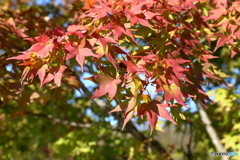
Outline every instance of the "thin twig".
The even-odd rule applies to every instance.
[[[57,118],[53,117],[52,115],[39,113],[39,114],[31,112],[27,112],[29,111],[25,112],[27,116],[28,115],[36,116],[46,118],[52,120],[54,122],[59,123],[65,125],[67,125],[73,127],[85,128],[89,128],[93,125],[89,123],[84,124],[70,121],[66,120],[64,120]]]

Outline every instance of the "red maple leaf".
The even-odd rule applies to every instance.
[[[83,33],[85,33],[86,32],[88,28],[86,26],[80,25],[71,25],[69,26],[68,26],[67,30],[68,32],[66,33],[70,34],[78,32]]]
[[[54,80],[55,84],[58,86],[60,86],[62,77],[63,75],[64,70],[67,68],[65,65],[61,65],[57,73],[55,73]]]
[[[184,102],[182,98],[184,97],[183,94],[179,88],[176,84],[173,83],[169,85],[163,85],[163,87],[165,94],[164,93],[165,99],[167,103],[173,98],[180,104],[186,107],[187,108],[188,108]]]
[[[37,37],[34,39],[37,40],[38,43],[34,44],[28,51],[32,52],[36,52],[37,54],[40,58],[44,58],[49,55],[49,52],[52,51],[53,47],[54,49],[53,39],[49,39],[49,37],[45,35]]]
[[[37,72],[37,74],[39,77],[41,83],[41,87],[42,87],[46,73],[47,69],[48,69],[48,65],[46,64],[44,64]]]
[[[64,65],[59,66],[61,67],[54,67],[48,68],[45,63],[45,65],[42,68],[38,70],[37,74],[39,75],[41,83],[41,86],[46,83],[52,81],[50,80],[54,80],[55,84],[59,87],[61,83],[61,81],[63,74],[64,71],[67,67]],[[50,72],[46,75],[46,71]]]
[[[24,54],[13,57],[6,59],[9,60],[13,59],[18,60],[25,60],[30,58],[31,54],[31,52],[26,51],[24,52],[20,52],[18,53],[22,53]]]
[[[134,43],[134,38],[132,32],[122,24],[120,22],[119,24],[115,23],[110,23],[104,26],[99,28],[99,30],[104,30],[108,29],[112,30],[115,41],[116,40],[120,37],[123,33],[131,38]]]
[[[150,125],[152,132],[155,127],[159,116],[172,122],[175,124],[177,123],[172,119],[172,118],[168,111],[167,111],[166,107],[168,107],[169,106],[165,104],[157,101],[155,100],[152,101],[148,103],[144,103],[140,105],[137,112],[138,112],[138,115],[147,115],[148,121]]]
[[[99,4],[100,5],[95,5],[92,9],[88,10],[89,15],[86,16],[92,16],[93,13],[95,13],[95,17],[93,21],[95,22],[96,21],[106,16],[107,15],[109,14],[107,13],[113,13],[113,11],[111,5],[112,7],[112,1],[108,1],[96,0]]]
[[[119,60],[120,62],[124,64],[127,68],[127,72],[132,73],[140,72],[144,70],[142,68],[138,68],[135,64],[130,61]]]
[[[81,66],[82,72],[84,71],[84,65],[85,57],[90,56],[97,57],[99,56],[95,54],[88,48],[82,48],[82,45],[81,44],[77,46],[73,46],[69,43],[67,43],[65,44],[65,48],[68,52],[69,50],[68,56],[67,54],[66,60],[68,60],[74,57],[76,57],[76,59],[80,66]]]
[[[95,75],[97,76],[94,76],[86,78],[84,79],[90,80],[98,84],[100,84],[99,88],[97,89],[96,90],[94,94],[91,98],[95,98],[100,97],[106,94],[107,92],[110,98],[110,100],[113,99],[116,94],[117,90],[117,85],[122,82],[121,81],[119,77],[115,79],[112,78],[99,75]]]
[[[147,27],[151,28],[151,27],[148,21],[143,18],[140,18],[140,16],[133,16],[131,19],[131,24],[133,25],[137,23],[138,22],[142,25]]]
[[[115,44],[116,43],[118,42],[116,41],[112,38],[106,35],[105,37],[104,35],[104,37],[96,33],[94,33],[91,35],[100,41],[102,45],[104,50],[106,49],[106,46],[108,42],[111,43]]]
[[[227,9],[226,11],[225,7],[221,6],[220,8],[214,9],[211,10],[210,13],[213,13],[205,19],[205,21],[208,20],[212,19],[216,21],[217,20],[224,15],[228,14],[227,13]]]

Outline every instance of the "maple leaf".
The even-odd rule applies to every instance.
[[[142,25],[147,27],[151,28],[151,27],[148,21],[144,19],[140,18],[138,17],[140,16],[133,16],[131,19],[131,24],[133,25],[137,23],[138,22]]]
[[[132,40],[134,43],[134,38],[132,32],[122,24],[120,23],[121,24],[113,23],[108,23],[108,24],[98,29],[100,30],[104,30],[108,29],[112,30],[113,34],[115,40],[119,39],[119,38],[123,33],[127,36],[129,36]]]
[[[164,104],[164,103],[154,100],[148,103],[144,103],[142,104],[138,107],[137,115],[147,115],[148,121],[150,125],[151,129],[151,134],[154,129],[156,125],[158,119],[158,115],[159,116],[172,122],[175,124],[177,124],[172,118],[168,111],[167,111],[166,107],[168,107],[168,105]]]
[[[68,54],[68,56],[67,54],[66,60],[68,60],[74,57],[76,57],[76,59],[80,66],[81,66],[82,72],[84,71],[84,65],[85,57],[90,56],[96,57],[98,58],[99,56],[95,54],[88,48],[82,48],[82,47],[81,43],[79,46],[75,46],[73,47],[70,43],[66,43],[65,45],[65,49],[70,52]]]
[[[141,87],[141,83],[138,78],[134,78],[132,82],[131,80],[131,87],[130,92],[131,90],[131,95],[134,95],[131,98],[126,100],[127,101],[122,102],[115,108],[111,111],[109,112],[111,113],[113,112],[126,110],[124,116],[124,120],[122,128],[123,130],[124,128],[127,123],[132,117],[134,113],[135,109],[135,108],[140,102],[140,100],[142,96],[139,96],[138,91],[139,87]]]
[[[142,68],[138,68],[135,64],[129,61],[119,60],[120,62],[124,64],[127,68],[127,71],[130,73],[134,73],[139,72],[144,70]]]
[[[164,59],[163,61],[168,65],[170,65],[179,71],[186,71],[189,69],[186,69],[179,65],[182,64],[192,62],[190,60],[180,59],[182,58],[177,58],[175,59]]]
[[[70,25],[70,27],[69,25],[67,29],[68,33],[67,31],[68,34],[76,33],[78,31],[81,33],[85,33],[87,31],[87,27],[82,25]]]
[[[227,36],[221,35],[221,36],[218,40],[216,45],[214,49],[214,52],[220,47],[229,42],[231,42],[232,39],[230,37],[232,36]]]
[[[132,117],[134,113],[134,108],[136,105],[136,99],[137,98],[133,97],[131,99],[120,103],[112,110],[108,113],[118,112],[116,111],[122,111],[126,110],[124,116],[124,120],[122,128],[123,130],[124,128],[127,123]]]
[[[206,55],[201,55],[202,60],[206,62],[206,63],[210,62],[208,60],[210,59],[217,58],[219,57],[208,54],[204,54]]]
[[[21,28],[16,25],[18,23],[18,19],[13,19],[12,17],[10,18],[9,18],[5,21],[1,22],[2,24],[3,25],[7,27],[14,33],[18,36],[22,38],[28,37],[27,36],[24,32],[27,30],[22,28]]]
[[[61,65],[57,73],[55,73],[54,77],[54,81],[57,86],[60,86],[62,77],[63,75],[64,70],[67,68],[65,65]]]
[[[111,113],[119,111],[123,111],[127,108],[129,103],[126,101],[120,103],[112,110],[108,112]]]
[[[100,97],[106,94],[107,92],[110,98],[110,100],[113,99],[116,94],[117,90],[117,85],[122,82],[121,81],[119,77],[115,79],[112,78],[99,75],[95,75],[97,76],[87,77],[89,78],[84,78],[84,79],[93,81],[94,82],[101,85],[99,86],[98,90],[97,88],[94,94],[91,98],[95,98]]]
[[[116,62],[116,58],[115,60],[114,54],[115,50],[114,52],[113,47],[112,45],[107,45],[108,41],[110,43],[118,43],[112,38],[107,36],[103,37],[97,34],[93,34],[93,36],[99,40],[102,45],[102,48],[100,45],[96,51],[96,54],[97,52],[100,56],[99,57],[103,56],[104,55],[105,55],[107,59],[111,62],[113,66],[117,69]]]
[[[167,71],[166,75],[170,76],[172,80],[173,80],[175,84],[180,85],[179,79],[182,79],[192,84],[192,82],[185,76],[184,76],[183,72],[182,74],[180,70],[179,72],[176,68],[170,67],[169,66],[167,70],[166,73]]]
[[[136,106],[136,102],[137,104],[136,99],[135,97],[132,97],[128,103],[127,108],[124,115],[124,120],[123,124],[122,129],[123,130],[128,121],[131,119],[134,113],[134,109]]]
[[[28,73],[26,78],[28,79],[26,80],[32,79],[36,76],[37,76],[38,69],[36,68],[31,68],[29,72]]]
[[[39,77],[41,83],[41,87],[42,87],[46,73],[47,68],[48,70],[48,66],[49,65],[45,64],[37,71],[37,74]]]
[[[96,1],[96,0],[82,0],[86,2],[85,6],[81,9],[88,10],[90,9],[95,5]]]
[[[204,101],[206,100],[210,102],[212,102],[212,101],[209,97],[202,89],[200,85],[196,85],[193,87],[192,85],[190,89],[196,93],[196,97],[195,101],[197,102],[199,100],[206,109],[208,108],[207,103]],[[197,87],[199,88],[194,88]]]
[[[213,3],[217,4],[216,5],[216,7],[227,7],[228,3],[228,0],[213,0]]]
[[[95,0],[97,1],[99,5],[94,5],[93,9],[91,9],[87,12],[91,14],[94,13],[95,13],[95,17],[93,21],[95,22],[100,19],[106,16],[107,15],[109,14],[107,13],[111,13],[113,12],[111,7],[108,7],[112,5],[111,4],[107,2],[112,2],[110,1]]]
[[[74,76],[67,75],[64,77],[68,85],[78,90],[81,88],[82,84],[79,80],[78,77]]]
[[[31,52],[25,52],[27,51],[23,52],[19,52],[19,53],[23,53],[24,54],[13,57],[8,58],[7,60],[13,60],[11,59],[20,60],[25,60],[30,58],[31,54]]]
[[[188,63],[191,61],[183,59],[179,58],[175,58],[177,59],[166,59],[162,60],[168,65],[172,65],[168,67],[166,71],[167,71],[166,75],[170,77],[171,77],[171,78],[174,82],[175,84],[180,85],[179,80],[180,79],[182,79],[190,83],[192,83],[188,78],[184,76],[184,74],[182,72],[190,71],[189,70],[188,68],[183,68],[183,67],[179,65],[181,64]]]
[[[41,36],[34,38],[39,42],[37,43],[36,43],[27,51],[32,52],[36,52],[39,57],[42,58],[46,58],[44,57],[48,56],[49,52],[52,51],[53,47],[54,49],[53,39],[49,39],[49,37],[45,35]]]
[[[94,33],[91,35],[100,41],[102,45],[104,50],[106,49],[107,42],[114,43],[114,44],[118,42],[116,41],[112,38],[108,36],[104,36],[104,37],[96,33]]]
[[[21,83],[22,85],[24,80],[28,75],[30,71],[31,73],[31,67],[27,67],[29,66],[25,67],[25,68],[22,74],[21,79]]]
[[[167,103],[173,98],[182,105],[186,107],[187,108],[188,108],[184,102],[182,98],[183,96],[184,98],[183,94],[179,88],[176,84],[172,83],[171,85],[163,85],[163,87],[165,94],[164,93],[165,99]]]
[[[41,82],[41,86],[46,83],[52,81],[50,80],[54,80],[55,84],[59,87],[61,83],[61,81],[63,74],[64,71],[67,67],[64,65],[59,66],[61,67],[55,67],[49,68],[46,63],[45,65],[44,65],[39,69],[37,73],[39,76]],[[47,71],[50,73],[46,74],[46,72]]]
[[[48,82],[49,82],[54,79],[54,75],[52,73],[48,73],[45,78],[42,84],[44,84]]]
[[[145,11],[147,12],[144,12],[144,14],[146,18],[147,19],[151,19],[155,16],[159,14],[158,13],[154,13],[149,11]]]
[[[216,21],[217,20],[224,15],[228,14],[227,13],[227,12],[226,8],[221,6],[220,8],[214,9],[213,9],[209,12],[213,14],[209,16],[205,19],[205,21],[208,20],[212,19]]]
[[[236,47],[234,47],[231,52],[231,58],[233,58],[236,54],[240,52],[240,49]],[[240,35],[240,32],[239,33]],[[240,39],[240,38],[239,37],[239,39]]]

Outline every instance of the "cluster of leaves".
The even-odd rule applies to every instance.
[[[86,78],[100,85],[91,98],[99,97],[108,93],[110,101],[114,98],[119,102],[118,106],[110,112],[120,111],[124,111],[124,122],[123,126],[135,115],[147,115],[152,131],[157,123],[158,116],[169,120],[175,123],[166,108],[169,107],[175,107],[186,106],[185,102],[186,98],[190,98],[201,101],[206,106],[206,100],[210,100],[203,90],[200,84],[206,84],[205,81],[211,82],[216,81],[223,83],[221,79],[225,75],[218,71],[214,65],[209,63],[209,59],[216,58],[212,56],[208,46],[201,43],[202,37],[207,37],[209,43],[217,38],[217,42],[216,49],[224,45],[228,46],[231,52],[232,58],[239,50],[239,38],[240,40],[239,18],[236,13],[239,13],[239,2],[223,3],[215,0],[210,9],[204,6],[212,2],[196,0],[185,1],[174,1],[146,0],[142,1],[134,0],[125,1],[97,0],[96,3],[89,5],[89,9],[79,17],[79,24],[69,25],[66,30],[61,28],[56,28],[48,31],[34,38],[25,38],[34,43],[28,51],[20,52],[24,54],[8,59],[15,59],[25,61],[19,65],[26,66],[22,75],[22,81],[32,79],[38,76],[42,85],[53,80],[57,86],[60,86],[64,71],[67,67],[67,62],[73,58],[77,61],[84,73],[84,67],[85,59],[94,62],[99,74],[92,77]],[[147,90],[147,86],[153,86],[159,97],[152,100],[150,95]],[[220,31],[215,32],[215,27],[220,25],[224,28]],[[129,43],[133,45],[133,49],[127,49],[125,45]],[[221,22],[211,25],[212,20]],[[224,9],[224,13],[218,11]],[[231,19],[224,17],[231,16]]]
[[[63,6],[60,5],[44,4],[44,6],[38,5],[33,1],[27,0],[19,0],[15,1],[3,0],[0,3],[0,58],[3,61],[0,64],[0,124],[0,159],[44,159],[48,158],[67,159],[76,159],[80,156],[86,159],[121,159],[130,157],[136,154],[138,159],[154,155],[141,151],[143,144],[125,132],[121,132],[115,128],[110,128],[110,124],[103,119],[108,116],[105,111],[88,101],[88,98],[82,98],[74,97],[74,93],[73,88],[79,89],[81,85],[76,77],[67,75],[65,70],[64,77],[64,81],[62,80],[61,87],[50,89],[51,85],[43,87],[39,87],[38,79],[35,79],[30,82],[25,82],[23,87],[19,80],[24,69],[24,66],[19,65],[14,61],[6,61],[7,58],[18,55],[18,52],[29,48],[31,43],[22,39],[27,36],[32,37],[37,33],[58,25],[63,27],[63,23],[69,22],[74,15],[71,9],[75,11],[77,6],[81,7],[83,4],[78,1],[67,3]],[[90,108],[94,114],[101,115],[101,119],[94,123],[94,119],[86,112]],[[58,123],[65,121],[74,122],[74,124],[81,124],[80,126]],[[57,122],[46,117],[53,117],[57,118]],[[51,12],[50,20],[46,22],[46,19]],[[154,152],[155,158],[150,159],[156,159],[156,152]],[[20,31],[25,34],[17,34]],[[122,139],[128,140],[125,143]],[[59,15],[60,9],[62,13]],[[130,147],[131,153],[128,151]]]
[[[0,73],[0,86],[1,92],[0,94],[2,103],[1,104],[1,108],[5,105],[11,100],[15,100],[21,105],[23,105],[30,101],[30,96],[22,95],[23,87],[19,81],[21,78],[21,73],[25,66],[18,65],[12,61],[6,61],[7,58],[12,57],[18,55],[18,52],[29,48],[31,44],[26,41],[23,41],[24,38],[36,36],[36,33],[40,33],[47,30],[51,29],[51,27],[56,27],[56,24],[61,25],[69,21],[67,16],[73,16],[72,14],[66,15],[59,15],[61,8],[53,7],[53,5],[40,6],[35,3],[31,4],[30,0],[14,1],[4,0],[0,2],[0,59],[2,62],[0,65],[1,70]],[[49,15],[51,12],[52,18],[49,22]],[[32,95],[29,92],[28,95]]]
[[[62,27],[69,23],[78,25],[79,13],[76,8],[82,8],[82,2],[77,0],[65,0],[58,4],[44,3],[37,5],[40,1],[28,0],[1,0],[0,5],[0,58],[2,62],[0,66],[0,105],[5,107],[0,107],[0,155],[1,159],[44,159],[48,158],[67,159],[77,159],[82,156],[86,159],[129,159],[133,158],[138,159],[164,159],[162,150],[153,146],[151,140],[153,138],[138,141],[139,135],[149,134],[140,127],[136,130],[129,130],[136,128],[132,125],[132,121],[135,125],[145,122],[139,118],[129,122],[122,132],[118,126],[122,124],[120,112],[116,112],[112,114],[107,114],[106,110],[110,110],[109,104],[100,105],[93,103],[100,100],[100,98],[89,101],[90,93],[84,92],[92,89],[88,83],[81,84],[82,78],[89,74],[96,74],[96,61],[92,61],[90,57],[85,60],[83,75],[77,66],[78,62],[73,58],[65,63],[67,67],[64,72],[60,87],[54,87],[50,81],[41,88],[37,77],[28,82],[23,79],[24,86],[21,85],[19,80],[25,65],[16,65],[20,61],[5,60],[10,57],[17,56],[19,52],[30,48],[31,41],[23,41],[24,36],[33,37],[36,33],[53,28],[57,25]],[[209,17],[207,22],[211,29],[203,28],[204,35],[200,36],[200,42],[208,46],[211,41],[210,51],[214,51],[213,55],[218,57],[208,61],[221,68],[227,74],[232,76],[224,80],[233,87],[220,86],[215,81],[205,89],[210,90],[209,94],[215,103],[207,103],[208,108],[206,111],[215,130],[229,152],[239,152],[239,104],[240,78],[239,74],[240,64],[240,53],[234,55],[232,48],[239,48],[239,38],[236,38],[239,32],[239,9],[237,1],[212,0],[193,3],[202,15]],[[209,152],[217,150],[209,136],[197,110],[196,111],[190,102],[190,109],[171,106],[170,110],[177,125],[172,124],[171,121],[162,121],[165,125],[170,124],[169,128],[164,127],[165,133],[154,132],[152,137],[166,149],[173,159],[207,159]],[[130,27],[133,33],[136,44],[128,42],[128,39],[124,39],[120,46],[122,50],[132,55],[139,46],[149,46],[143,39],[136,36],[134,30]],[[106,73],[110,73],[116,70],[105,54],[100,60],[104,62],[103,67],[107,67],[103,73],[97,72],[104,79]],[[149,37],[148,42],[156,38],[153,33],[145,33],[152,30],[144,27],[137,21],[138,36]],[[118,56],[114,53],[114,57],[122,61],[117,61],[116,67],[119,68],[118,73],[127,72],[127,66],[120,62],[128,59],[123,55]],[[216,49],[216,45],[222,35],[230,36],[231,40]],[[148,103],[156,107],[155,103],[150,100],[148,93],[144,90],[141,103]],[[90,1],[89,5],[83,8],[84,12],[92,8],[96,2]],[[187,23],[196,24],[200,21],[189,17]],[[158,97],[150,96],[157,101],[164,101],[164,94]],[[223,31],[223,21],[229,21],[225,31]],[[136,106],[140,115],[145,110]],[[73,88],[80,90],[84,94],[79,95]],[[119,93],[125,93],[117,90],[115,98],[119,98]],[[156,129],[162,131],[159,120]],[[97,82],[98,77],[87,78]],[[230,158],[238,160],[240,156],[235,156]],[[113,118],[117,120],[111,128]],[[138,74],[141,81],[144,74]],[[120,106],[125,108],[127,101]],[[97,54],[97,49],[91,51]],[[84,84],[90,88],[84,89]],[[105,92],[111,95],[115,92]],[[210,158],[220,159],[216,156]],[[192,9],[190,13],[196,13]],[[203,60],[197,60],[200,64]],[[110,80],[106,78],[106,84]],[[188,13],[183,12],[180,16]],[[115,86],[119,88],[120,83]],[[218,9],[214,13],[213,9]],[[133,95],[128,92],[128,96]],[[198,33],[200,31],[193,29]],[[152,46],[156,46],[157,42]]]

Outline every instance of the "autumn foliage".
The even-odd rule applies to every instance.
[[[208,61],[217,57],[212,55],[210,46],[213,41],[217,42],[214,51],[223,46],[228,47],[231,52],[229,56],[233,57],[239,52],[240,28],[240,1],[214,0],[170,0],[166,1],[162,0],[99,0],[88,2],[88,6],[81,10],[78,18],[79,22],[64,28],[57,27],[35,37],[28,37],[24,40],[32,41],[32,45],[28,50],[20,52],[19,56],[8,58],[8,60],[18,60],[20,65],[25,66],[22,76],[22,82],[30,80],[37,76],[40,80],[41,86],[53,82],[57,86],[61,86],[61,81],[68,66],[68,61],[76,60],[84,73],[84,64],[90,61],[94,63],[97,70],[96,75],[85,79],[94,82],[99,85],[91,98],[97,98],[108,94],[109,100],[116,99],[118,104],[110,113],[117,111],[124,111],[124,127],[129,120],[134,116],[141,116],[146,115],[152,130],[156,125],[159,116],[175,123],[167,108],[186,106],[185,102],[189,97],[195,101],[199,101],[206,106],[206,102],[210,100],[203,90],[202,85],[209,83],[225,83],[222,79],[226,76],[215,66]],[[146,88],[150,86],[154,87],[157,96],[153,98]],[[201,43],[206,39],[208,43]]]

